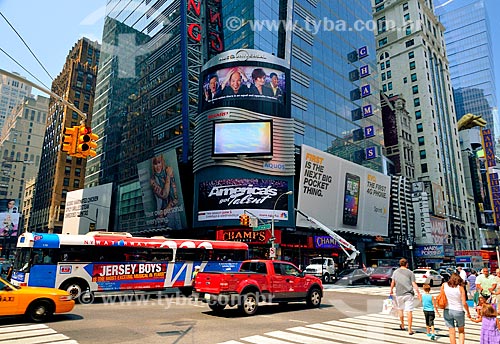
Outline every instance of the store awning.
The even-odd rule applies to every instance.
[[[374,242],[376,243],[371,243],[367,244],[367,248],[385,248],[396,247],[396,245],[395,244],[379,242]]]

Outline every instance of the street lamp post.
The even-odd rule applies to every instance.
[[[293,190],[290,190],[286,192],[279,195],[274,204],[272,216],[271,225],[271,251],[274,252],[274,256],[271,256],[272,260],[275,260],[276,255],[275,238],[275,224],[274,226],[275,218],[275,211],[277,204],[281,197],[285,195],[289,195],[293,194]]]

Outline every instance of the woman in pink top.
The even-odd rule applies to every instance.
[[[455,327],[458,327],[458,344],[465,344],[465,332],[464,328],[465,324],[465,313],[467,313],[467,317],[471,317],[468,305],[466,301],[466,295],[462,286],[464,282],[457,273],[453,273],[448,282],[443,284],[441,288],[445,292],[447,299],[447,305],[444,311],[444,317],[445,323],[449,330],[450,344],[457,344]]]

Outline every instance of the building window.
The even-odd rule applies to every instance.
[[[414,85],[413,87],[412,85],[412,93],[414,94],[418,94],[419,90],[418,92],[418,85]]]
[[[73,187],[78,188],[80,185],[80,181],[79,179],[75,179],[73,185]]]
[[[421,111],[422,110],[419,110],[415,112],[415,118],[418,120],[422,118]]]
[[[69,186],[69,183],[70,179],[68,178],[64,178],[63,182],[63,186]]]
[[[378,46],[381,47],[387,44],[388,42],[388,41],[387,37],[384,38],[378,41]]]
[[[75,91],[75,93],[74,97],[79,99],[81,95],[81,92],[79,91]]]
[[[416,65],[415,61],[411,61],[409,64],[410,70],[412,70],[416,68]]]
[[[426,173],[428,172],[428,168],[427,164],[421,164],[421,167],[422,173]]]
[[[386,30],[386,18],[384,17],[380,17],[382,18],[377,19],[377,24],[378,32],[379,34],[385,32]]]
[[[416,107],[420,106],[420,100],[419,98],[415,98],[414,101],[414,106]]]
[[[422,136],[420,137],[418,137],[418,142],[419,146],[423,146],[425,143],[424,137]]]
[[[405,21],[409,21],[410,19],[410,15],[411,14],[408,13],[404,14],[404,19]]]
[[[391,64],[390,60],[387,60],[386,63],[386,68],[390,68]]]
[[[387,71],[387,79],[390,79],[392,76],[392,72],[391,71]]]
[[[422,159],[426,159],[426,151],[424,150],[420,150],[419,155],[420,153],[420,158]]]
[[[412,31],[411,30],[411,26],[407,26],[405,31],[406,35],[411,35]]]
[[[375,5],[377,5],[383,2],[385,0],[375,0]]]
[[[423,132],[423,124],[419,123],[416,125],[417,131],[418,132]]]
[[[406,40],[405,45],[407,48],[414,45],[414,39],[412,39],[407,41]]]
[[[383,73],[381,75],[381,80],[384,81],[386,80],[386,75],[387,74]]]
[[[392,90],[393,88],[392,82],[389,82],[388,85],[388,90]]]
[[[407,11],[409,8],[408,3],[404,3],[402,6],[404,11]]]
[[[68,166],[66,166],[65,169],[65,175],[70,175],[71,173],[71,168]]]
[[[383,92],[387,92],[387,85],[385,84],[381,85],[383,86]]]
[[[377,6],[375,10],[376,10],[376,12],[382,11],[384,9],[384,5],[383,4],[379,6]]]
[[[75,168],[75,176],[80,177],[81,173],[81,169],[79,168]]]
[[[406,85],[407,81],[407,77],[404,77],[403,79],[403,83],[405,83]]]
[[[413,82],[417,81],[417,75],[418,74],[414,73],[412,74],[411,75],[411,81]]]
[[[415,57],[414,52],[415,51],[412,51],[408,53],[408,58],[411,59]]]
[[[385,70],[385,63],[381,63],[380,65],[380,69],[383,70]]]

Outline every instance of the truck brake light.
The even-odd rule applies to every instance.
[[[224,290],[228,289],[229,285],[227,282],[221,282],[220,285],[220,289],[223,290]]]

